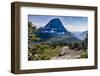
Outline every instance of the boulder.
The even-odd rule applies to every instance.
[[[68,47],[64,47],[60,49],[59,56],[63,56],[64,55],[68,52],[69,52],[69,48]]]

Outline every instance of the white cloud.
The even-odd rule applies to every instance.
[[[87,25],[81,26],[69,25],[65,25],[67,26],[64,26],[67,30],[72,32],[73,31],[84,31],[88,30],[88,26]]]

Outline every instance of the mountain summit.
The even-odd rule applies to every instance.
[[[62,33],[68,32],[67,31],[59,18],[54,18],[56,19],[52,19],[44,28],[46,29],[44,30],[48,30],[52,32],[59,32],[57,33],[61,32],[59,33],[63,32]]]
[[[46,33],[58,34],[62,35],[66,33],[69,33],[65,28],[60,19],[58,18],[54,18],[56,19],[53,19],[46,24],[45,27],[44,27],[40,29],[39,28],[39,32]]]
[[[50,38],[52,42],[52,39],[54,42],[54,39],[61,41],[68,41],[66,42],[71,41],[78,41],[78,39],[73,37],[69,31],[67,31],[67,28],[66,30],[60,19],[59,18],[55,18],[53,19],[47,23],[44,27],[40,28],[37,33],[40,37],[40,38],[44,40],[49,40]]]

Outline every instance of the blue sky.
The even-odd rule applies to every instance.
[[[87,31],[88,29],[88,17],[82,17],[68,16],[52,16],[48,15],[50,16],[42,15],[29,15],[28,17],[28,21],[34,23],[32,24],[36,25],[37,28],[42,27],[43,27],[51,20],[55,18],[59,18],[64,26],[68,31],[74,32],[83,31]]]

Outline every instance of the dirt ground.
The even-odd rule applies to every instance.
[[[82,50],[75,50],[67,49],[65,54],[61,56],[51,58],[53,59],[51,60],[64,59],[79,59],[80,57],[81,52],[82,54]]]

